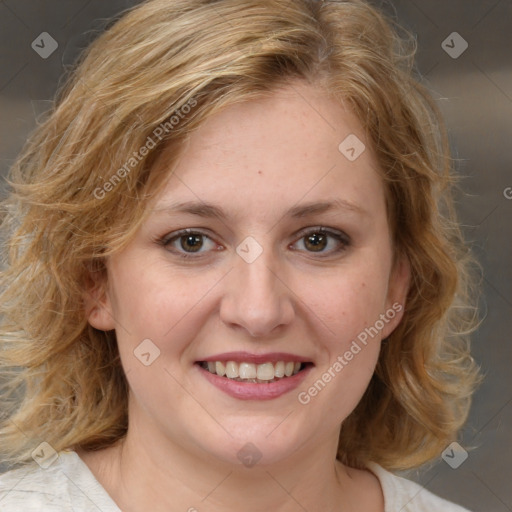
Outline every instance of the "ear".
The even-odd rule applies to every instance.
[[[112,308],[107,285],[107,272],[105,268],[100,270],[87,270],[86,283],[83,297],[86,315],[90,325],[99,330],[107,331],[115,328],[114,318],[112,312]]]
[[[402,254],[396,258],[390,276],[388,284],[388,291],[386,299],[386,305],[385,316],[389,319],[382,331],[382,338],[385,339],[396,329],[403,317],[405,309],[407,296],[409,289],[411,277],[411,270],[410,263],[407,257]]]

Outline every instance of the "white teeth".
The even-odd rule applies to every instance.
[[[221,362],[217,361],[215,364],[215,371],[219,376],[223,376],[226,374],[226,370],[225,365]]]
[[[233,379],[234,378],[239,377],[239,372],[238,365],[236,362],[232,361],[228,361],[226,365],[226,377]]]
[[[275,373],[274,369],[274,365],[271,363],[266,363],[258,365],[257,370],[257,378],[261,380],[268,381],[272,380],[274,377]]]
[[[256,365],[251,363],[240,363],[239,368],[239,377],[242,379],[255,379],[257,376]]]
[[[285,377],[289,377],[298,373],[302,365],[300,362],[290,362],[279,361],[275,363],[268,362],[261,364],[257,364],[245,362],[238,363],[234,361],[223,362],[221,361],[209,361],[201,365],[211,373],[234,380],[257,383],[266,383],[273,382]]]
[[[280,378],[284,377],[285,375],[285,363],[282,361],[280,361],[276,363],[274,369],[274,376]]]

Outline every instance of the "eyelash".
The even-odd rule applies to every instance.
[[[301,231],[297,241],[301,240],[313,234],[326,235],[333,238],[341,244],[337,249],[332,250],[327,254],[330,255],[337,254],[346,250],[350,245],[350,238],[344,233],[318,226],[313,228],[308,228],[308,231]],[[168,247],[173,241],[178,240],[183,236],[188,235],[198,235],[212,239],[209,235],[199,230],[187,228],[167,235],[158,240],[157,242],[169,250]],[[183,259],[189,260],[194,259],[200,259],[202,255],[196,256],[197,253],[189,253],[172,250],[171,252]],[[313,251],[305,251],[314,254],[316,253]],[[328,256],[318,256],[321,258],[325,258]],[[322,251],[317,254],[323,254],[323,251]]]

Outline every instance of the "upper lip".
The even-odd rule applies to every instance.
[[[246,362],[257,364],[262,364],[268,362],[277,362],[281,361],[288,362],[295,362],[306,363],[312,360],[301,356],[289,353],[280,352],[276,352],[261,354],[257,354],[246,352],[238,351],[236,352],[227,352],[206,357],[200,360],[201,362],[216,361],[223,361]]]

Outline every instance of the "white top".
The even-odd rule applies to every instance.
[[[22,467],[0,474],[0,511],[8,512],[122,512],[97,480],[83,460],[73,451],[61,451],[58,458],[45,470],[35,462],[26,467]],[[382,486],[385,503],[385,512],[469,512],[468,510],[438,497],[416,483],[392,474],[373,462],[367,466],[378,478]]]

